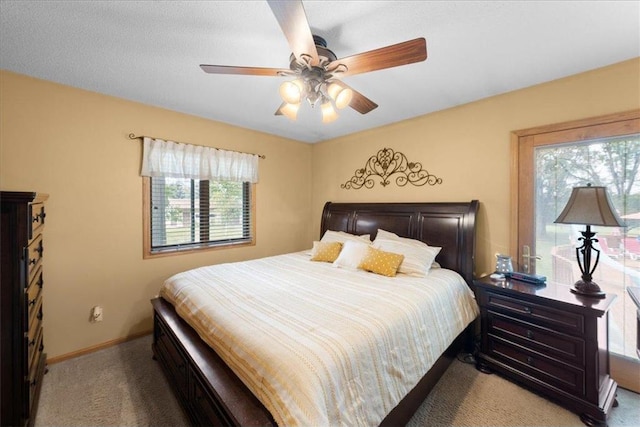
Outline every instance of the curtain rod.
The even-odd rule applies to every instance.
[[[152,136],[144,135],[136,135],[133,133],[129,133],[128,137],[132,140],[143,138],[145,137],[153,139],[159,139],[166,140],[163,138],[157,138]],[[227,151],[235,151],[240,153],[245,154],[255,155],[262,159],[266,159],[266,156],[264,155],[259,154],[242,152],[235,150],[228,150],[224,149]],[[220,148],[214,147],[204,146],[210,148],[218,149]],[[173,141],[171,142],[182,143],[177,141]],[[199,145],[197,144],[188,144],[191,145]],[[205,145],[201,145],[199,146],[203,146]]]

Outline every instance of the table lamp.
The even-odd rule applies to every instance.
[[[581,279],[577,281],[571,291],[576,294],[599,298],[604,298],[605,294],[596,283],[592,281],[592,276],[599,262],[600,250],[592,246],[594,242],[599,242],[594,237],[596,233],[591,231],[591,226],[603,226],[624,227],[625,225],[614,210],[605,187],[588,185],[581,187],[574,187],[568,202],[564,209],[554,222],[562,224],[577,224],[586,225],[586,230],[580,233],[584,236],[578,239],[584,241],[581,247],[576,248],[576,255],[579,267],[582,274]],[[595,263],[591,264],[593,251],[595,254]]]

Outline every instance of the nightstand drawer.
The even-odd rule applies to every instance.
[[[584,371],[573,366],[551,359],[547,358],[541,354],[535,352],[499,337],[490,335],[488,338],[489,349],[489,354],[498,359],[506,360],[512,366],[518,370],[550,385],[579,396],[584,396]]]
[[[522,300],[513,298],[493,292],[485,292],[480,303],[490,309],[497,309],[510,314],[514,314],[531,323],[547,325],[556,328],[560,328],[568,332],[580,334],[584,333],[584,317],[579,314],[558,310]]]
[[[488,311],[487,316],[489,334],[500,336],[508,340],[514,340],[524,347],[528,348],[553,357],[560,357],[568,362],[579,366],[583,366],[585,358],[585,342],[583,339],[560,333],[492,311]]]

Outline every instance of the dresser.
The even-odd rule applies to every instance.
[[[43,344],[43,261],[44,249],[43,232],[46,215],[44,203],[49,195],[31,192],[11,192],[1,191],[0,196],[1,217],[0,222],[1,229],[0,338],[0,426],[21,426],[34,424],[42,378],[46,367],[46,357]]]
[[[534,285],[509,279],[496,281],[487,277],[474,281],[476,296],[481,312],[481,347],[477,357],[477,368],[484,373],[496,372],[545,396],[577,414],[586,425],[606,425],[608,414],[613,406],[617,406],[616,395],[617,383],[610,377],[608,343],[608,312],[616,296],[610,293],[604,299],[590,298],[570,293],[570,286],[559,284]]]

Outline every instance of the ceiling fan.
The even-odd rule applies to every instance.
[[[274,115],[283,115],[295,121],[302,100],[306,99],[313,107],[320,103],[324,122],[331,122],[337,118],[333,103],[338,108],[350,107],[364,115],[379,106],[343,82],[343,77],[424,61],[427,57],[425,38],[419,38],[339,59],[327,46],[326,41],[320,36],[312,35],[301,0],[267,0],[292,50],[289,69],[211,65],[199,65],[205,72],[213,74],[225,74],[294,77],[280,86],[280,94],[284,101]]]

